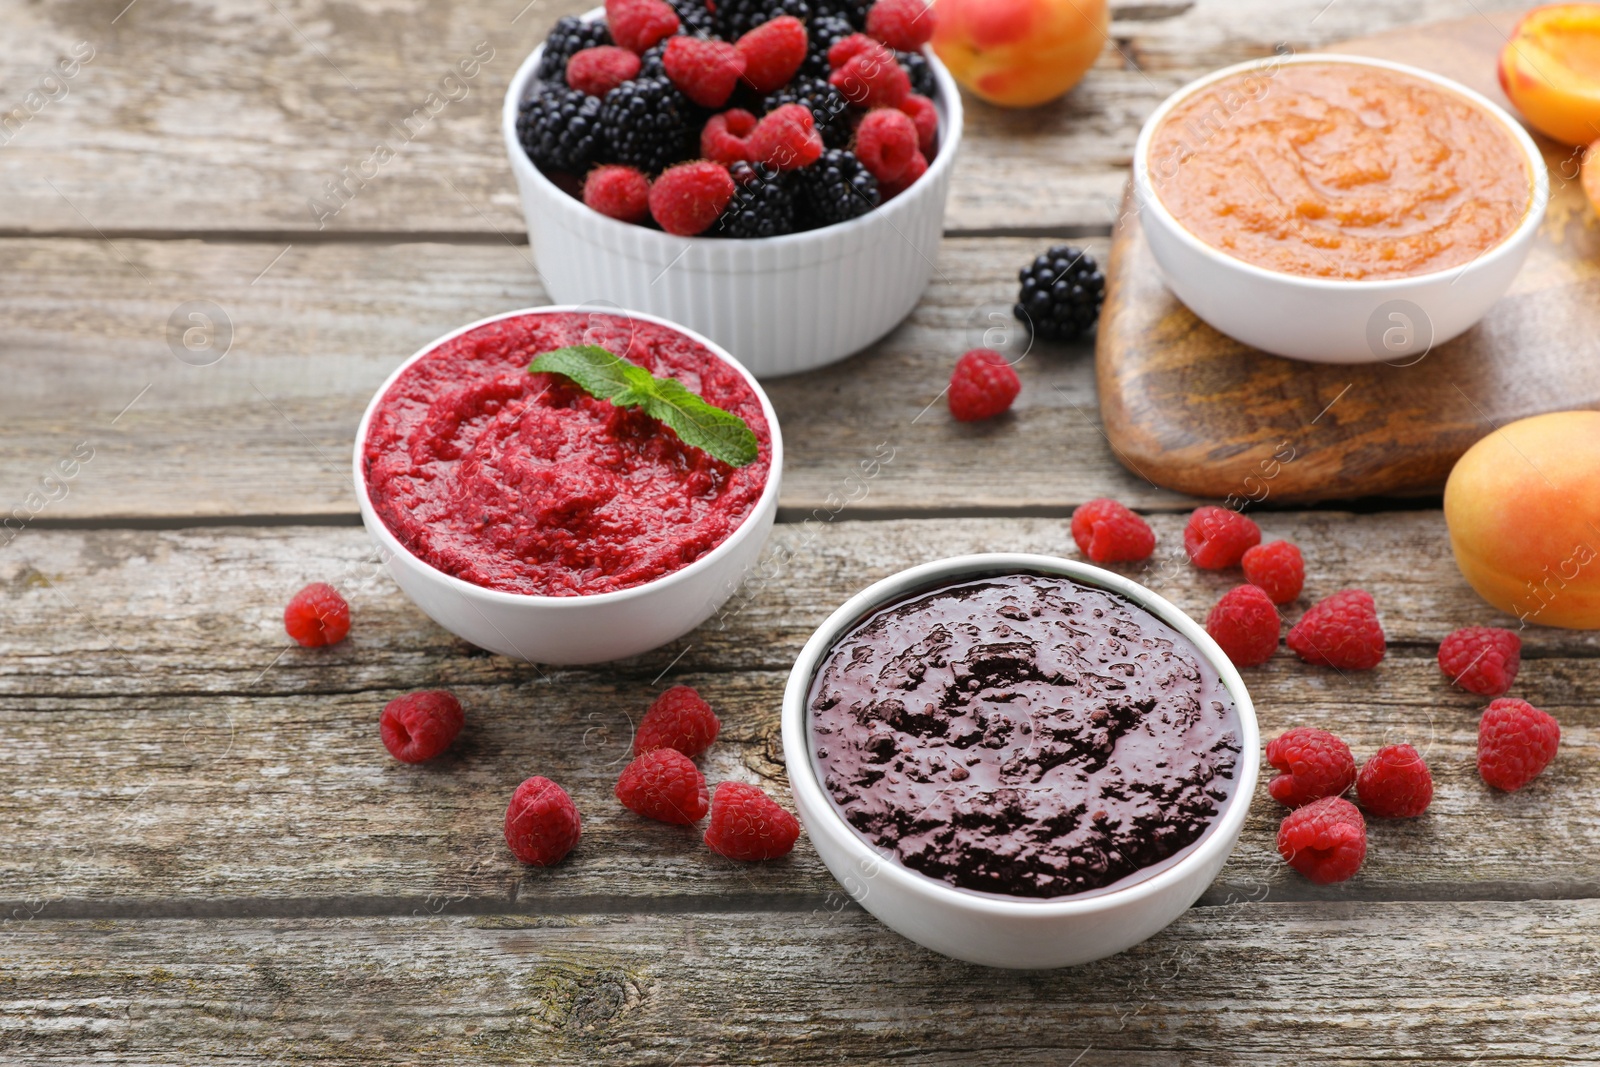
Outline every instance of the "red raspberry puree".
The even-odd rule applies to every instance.
[[[1145,610],[1118,596],[1059,577],[1013,574],[960,582],[881,608],[836,643],[812,683],[809,699],[814,761],[837,809],[874,849],[923,874],[973,891],[1046,899],[1093,891],[1147,877],[1199,840],[1233,791],[1242,735],[1234,704],[1215,671],[1188,640]]]
[[[683,568],[720,545],[754,509],[766,484],[771,458],[771,435],[758,398],[742,375],[696,342],[667,327],[604,313],[539,313],[491,322],[451,339],[416,361],[395,381],[373,413],[363,451],[363,468],[370,499],[386,526],[413,554],[445,573],[486,588],[524,594],[570,596],[604,593],[641,585]],[[737,469],[682,443],[672,431],[637,409],[624,409],[590,396],[561,375],[529,374],[526,368],[540,354],[577,343],[599,345],[663,377],[673,377],[710,403],[743,417],[761,445],[756,461]]]

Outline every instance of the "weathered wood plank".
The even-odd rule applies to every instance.
[[[161,0],[96,0],[73,5],[10,5],[0,59],[0,141],[0,232],[80,234],[238,232],[356,232],[520,234],[524,225],[498,131],[499,103],[512,72],[559,15],[590,7],[588,0],[427,2],[364,10],[325,0],[214,7]],[[969,99],[967,141],[956,176],[947,225],[956,230],[1107,228],[1113,219],[1137,127],[1166,93],[1199,73],[1287,45],[1300,51],[1397,26],[1522,5],[1505,0],[1432,0],[1400,6],[1381,0],[1249,0],[1245,3],[1115,4],[1110,46],[1084,83],[1061,101],[1032,111],[1009,112]],[[93,50],[70,79],[45,81],[56,62]],[[461,79],[457,64],[493,52],[474,77]],[[380,142],[394,155],[370,163]],[[345,183],[346,194],[329,195],[329,183]]]
[[[150,1062],[384,1064],[459,1062],[586,1064],[919,1062],[1113,1065],[1305,1063],[1308,1047],[1322,1050],[1317,1062],[1353,1064],[1398,1058],[1426,1064],[1586,1062],[1600,1054],[1594,973],[1600,902],[1444,905],[1244,905],[1193,910],[1151,941],[1117,957],[1068,971],[1018,974],[967,966],[919,950],[851,906],[840,912],[550,918],[17,923],[0,946],[6,978],[0,985],[0,1057],[5,1062]]]
[[[796,550],[777,581],[728,618],[635,663],[562,673],[479,654],[424,620],[387,581],[362,566],[368,550],[361,530],[29,531],[0,556],[0,581],[7,593],[0,650],[0,745],[11,769],[0,795],[0,820],[12,829],[0,865],[1,903],[60,915],[370,909],[404,914],[442,900],[459,909],[570,909],[600,900],[786,899],[819,901],[835,887],[807,844],[782,863],[745,868],[709,857],[691,832],[640,823],[610,797],[636,717],[665,685],[693,683],[721,710],[725,733],[705,763],[710,780],[757,780],[786,797],[778,723],[782,688],[797,648],[832,607],[868,581],[914,561],[971,550],[1062,550],[1066,540],[1058,520],[839,523],[815,533],[783,525],[777,536]],[[1413,742],[1433,765],[1439,793],[1428,818],[1373,826],[1369,864],[1355,883],[1319,892],[1281,865],[1272,846],[1280,812],[1261,789],[1240,848],[1207,899],[1537,897],[1599,895],[1600,680],[1594,634],[1531,629],[1518,694],[1553,712],[1564,725],[1562,754],[1539,783],[1511,797],[1487,790],[1473,767],[1480,698],[1452,690],[1432,660],[1433,643],[1455,625],[1492,620],[1443,562],[1422,551],[1440,532],[1436,513],[1352,517],[1317,513],[1273,517],[1268,530],[1306,545],[1314,596],[1361,577],[1380,601],[1396,647],[1378,671],[1349,677],[1303,665],[1285,652],[1248,677],[1266,737],[1298,724],[1333,729],[1364,758],[1384,743]],[[545,873],[518,867],[500,841],[500,819],[511,787],[534,772],[563,781],[585,813],[585,841],[567,864]],[[469,729],[450,756],[425,769],[397,765],[381,750],[374,725],[383,704],[403,690],[441,685],[457,689],[469,708]],[[351,640],[330,650],[285,649],[279,614],[287,593],[311,578],[333,579],[352,596],[355,624]],[[1149,579],[1185,609],[1201,615],[1228,580],[1184,568]],[[1177,518],[1156,517],[1162,544],[1176,544]]]

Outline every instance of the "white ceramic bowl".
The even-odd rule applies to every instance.
[[[1238,672],[1204,629],[1166,600],[1134,582],[1097,567],[1054,556],[1000,553],[954,557],[908,569],[876,583],[849,600],[826,620],[804,647],[790,675],[784,698],[782,724],[785,762],[798,815],[822,860],[854,900],[896,932],[932,950],[973,963],[1006,968],[1035,969],[1078,965],[1122,951],[1152,936],[1184,912],[1212,882],[1238,840],[1257,782],[1260,745],[1253,705]],[[838,813],[818,778],[812,757],[807,705],[812,680],[834,643],[869,614],[920,590],[980,576],[1020,572],[1057,575],[1122,595],[1187,637],[1215,668],[1238,708],[1242,750],[1234,793],[1193,848],[1172,865],[1127,887],[1085,897],[1037,900],[973,893],[921,874],[877,853]]]
[[[1314,53],[1236,64],[1201,78],[1176,91],[1146,121],[1135,145],[1132,182],[1144,232],[1166,285],[1201,319],[1239,342],[1282,356],[1324,363],[1413,362],[1475,324],[1510,286],[1534,240],[1549,197],[1549,175],[1538,148],[1522,127],[1493,102],[1448,78],[1402,64],[1356,56]],[[1529,210],[1511,236],[1463,266],[1409,277],[1366,280],[1329,280],[1276,272],[1239,260],[1206,244],[1183,227],[1162,204],[1152,181],[1149,151],[1154,133],[1177,104],[1215,81],[1254,69],[1267,77],[1278,64],[1339,63],[1398,71],[1431,82],[1483,108],[1510,131],[1532,175]]]
[[[507,312],[474,322],[430,342],[395,370],[372,397],[357,430],[353,461],[355,489],[363,521],[397,583],[418,607],[447,630],[481,648],[538,663],[573,665],[627,658],[663,645],[689,632],[716,612],[739,586],[758,558],[776,517],[784,451],[777,418],[765,392],[746,368],[712,341],[663,319],[633,311],[616,314],[669,327],[697,342],[742,374],[759,400],[770,431],[771,462],[766,483],[754,509],[726,540],[695,562],[651,582],[624,590],[583,596],[541,596],[486,589],[446,573],[419,559],[391,532],[373,508],[362,469],[362,454],[373,412],[404,370],[445,342],[493,321],[531,314],[595,310],[570,306],[548,306]]]
[[[938,257],[951,169],[961,141],[962,105],[956,85],[941,63],[927,53],[939,89],[940,144],[926,174],[892,202],[859,218],[817,230],[767,239],[685,238],[604,217],[559,188],[533,165],[517,141],[517,108],[530,92],[543,45],[521,65],[507,89],[501,117],[504,141],[519,188],[534,257],[547,291],[560,303],[606,303],[653,313],[698,331],[734,353],[761,379],[817,368],[854,353],[888,333],[912,310],[925,287]],[[584,17],[599,17],[598,7]]]

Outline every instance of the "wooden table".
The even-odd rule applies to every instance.
[[[723,713],[708,776],[758,781],[787,802],[777,718],[785,672],[811,629],[849,593],[902,566],[961,551],[1008,549],[1075,554],[1063,520],[1077,502],[1111,494],[1149,513],[1162,547],[1131,574],[1200,615],[1230,582],[1173,558],[1187,502],[1121,468],[1102,440],[1088,346],[1039,346],[1021,366],[1025,390],[1010,418],[958,427],[935,401],[952,361],[1013,298],[1015,270],[1058,237],[1103,250],[1138,123],[1168,91],[1200,72],[1289,44],[1301,50],[1398,23],[1473,14],[1481,0],[1122,0],[1105,57],[1067,100],[1008,114],[970,102],[940,268],[920,307],[890,338],[842,366],[772,385],[790,454],[777,545],[794,555],[731,619],[638,660],[594,670],[546,670],[473,650],[422,617],[375,566],[352,500],[347,453],[362,404],[389,370],[426,340],[477,316],[544,301],[498,136],[499,100],[511,72],[554,20],[587,0],[287,0],[209,5],[156,0],[4,3],[1,57],[0,216],[0,503],[16,517],[0,536],[0,750],[5,754],[0,861],[0,1059],[7,1063],[867,1062],[1102,1064],[1352,1061],[1525,1063],[1600,1059],[1599,634],[1529,630],[1520,693],[1563,721],[1562,755],[1537,785],[1513,796],[1490,793],[1472,768],[1479,699],[1448,688],[1432,659],[1439,638],[1458,625],[1499,621],[1455,574],[1436,507],[1266,512],[1264,528],[1305,546],[1311,597],[1359,583],[1377,595],[1392,642],[1373,673],[1342,677],[1281,655],[1250,677],[1266,736],[1298,723],[1337,729],[1363,757],[1384,742],[1412,741],[1433,765],[1438,796],[1425,819],[1373,824],[1368,864],[1353,882],[1320,890],[1286,869],[1272,847],[1277,812],[1262,788],[1240,845],[1211,891],[1169,930],[1124,955],[1073,971],[1019,975],[966,966],[917,949],[850,904],[804,840],[788,860],[744,867],[707,855],[691,831],[641,823],[610,798],[633,716],[666,684],[695,684]],[[499,824],[511,787],[535,772],[563,781],[586,816],[582,845],[557,869],[523,868],[505,850]],[[468,732],[438,765],[405,768],[384,755],[374,729],[380,707],[400,691],[444,684],[470,707]],[[352,638],[330,650],[287,648],[279,614],[287,596],[308,580],[336,581],[354,601]],[[862,496],[844,478],[881,445],[894,454]],[[494,55],[473,80],[446,81],[457,61],[487,47]],[[76,452],[72,478],[44,479]],[[46,77],[76,54],[72,77]]]

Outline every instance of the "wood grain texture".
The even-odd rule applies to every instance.
[[[1286,1067],[1308,1061],[1346,1065],[1403,1058],[1418,1064],[1521,1064],[1592,1061],[1600,1052],[1594,980],[1600,903],[1582,902],[1436,906],[1263,904],[1194,909],[1152,940],[1118,957],[1064,972],[1019,974],[973,967],[935,956],[889,933],[856,908],[789,913],[493,919],[439,918],[205,922],[36,922],[12,925],[4,944],[5,982],[0,984],[0,1063],[424,1064],[448,1063],[643,1064],[995,1063],[1092,1067],[1247,1063]]]
[[[1233,341],[1201,322],[1163,286],[1135,210],[1125,209],[1113,239],[1107,298],[1097,340],[1097,372],[1102,415],[1109,441],[1130,467],[1155,483],[1195,496],[1251,495],[1240,483],[1281,467],[1272,489],[1279,500],[1297,502],[1439,491],[1454,461],[1477,440],[1503,423],[1545,411],[1600,406],[1600,350],[1587,310],[1600,301],[1600,224],[1577,183],[1570,151],[1544,141],[1553,193],[1539,238],[1515,283],[1478,326],[1418,359],[1358,366],[1315,365],[1269,356]],[[1456,78],[1509,107],[1494,80],[1494,62],[1510,17],[1476,17],[1351,43],[1339,50],[1400,60]],[[1293,452],[1292,464],[1276,461]]]
[[[838,890],[807,844],[781,862],[747,867],[708,856],[692,830],[648,824],[623,811],[610,795],[637,719],[657,692],[679,682],[697,686],[719,710],[725,729],[704,765],[710,780],[756,780],[787,801],[779,720],[782,689],[797,649],[835,605],[873,579],[927,558],[980,550],[1063,551],[1062,523],[1042,520],[923,520],[780,527],[769,561],[776,580],[738,601],[731,616],[643,659],[587,670],[553,670],[480,653],[432,625],[367,560],[370,549],[361,530],[29,531],[0,556],[7,622],[0,634],[0,748],[9,754],[0,818],[10,829],[0,861],[0,908],[49,917],[327,915],[817,906]],[[1300,541],[1311,561],[1309,598],[1349,583],[1356,572],[1378,599],[1394,645],[1378,671],[1349,675],[1308,667],[1284,651],[1248,678],[1265,737],[1300,724],[1338,731],[1362,759],[1385,743],[1412,742],[1433,766],[1438,794],[1421,820],[1373,823],[1370,858],[1356,882],[1319,890],[1285,868],[1272,845],[1281,811],[1260,789],[1239,848],[1206,898],[1208,902],[1272,899],[1493,899],[1600,896],[1600,670],[1600,635],[1530,629],[1518,692],[1563,722],[1562,753],[1538,783],[1512,796],[1491,792],[1477,778],[1474,761],[1480,698],[1451,689],[1433,661],[1437,638],[1459,625],[1495,619],[1448,569],[1421,550],[1440,536],[1437,513],[1353,517],[1319,513],[1274,518],[1268,532]],[[585,818],[585,839],[566,864],[544,871],[520,867],[502,845],[500,823],[512,787],[538,772],[571,790]],[[384,703],[403,691],[450,686],[467,705],[469,728],[448,756],[425,767],[403,767],[383,753],[374,724]],[[283,599],[308,579],[334,580],[352,600],[355,624],[348,642],[323,651],[287,648],[280,624]],[[1129,570],[1196,615],[1235,579],[1158,562]],[[1178,518],[1156,517],[1163,545],[1176,544]]]

